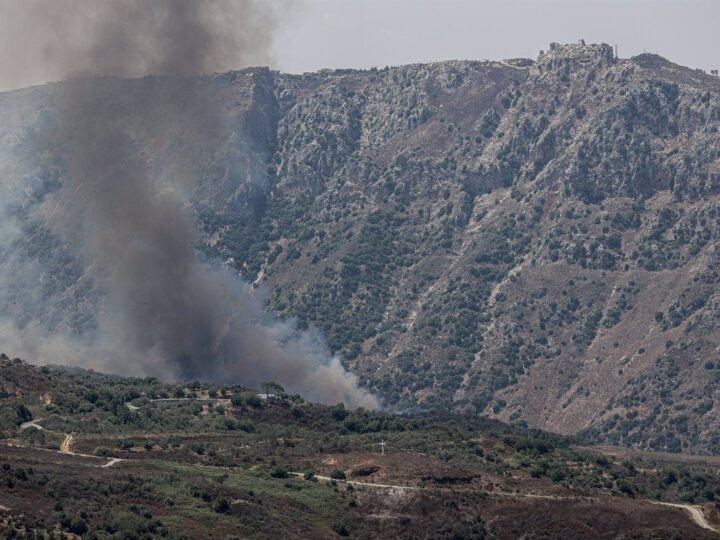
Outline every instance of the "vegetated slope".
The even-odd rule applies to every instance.
[[[531,535],[556,538],[682,538],[716,538],[720,481],[715,473],[717,457],[658,454],[618,448],[601,449],[609,455],[571,446],[569,438],[508,425],[474,415],[404,415],[317,405],[283,393],[267,397],[239,387],[199,383],[164,384],[153,378],[126,378],[64,368],[38,367],[0,355],[0,534],[17,539],[65,533],[89,538],[217,538],[236,537],[261,538],[374,538],[390,532],[397,538],[513,538]],[[387,443],[381,454],[379,441]]]
[[[720,434],[714,409],[719,379],[716,248],[720,218],[720,143],[720,80],[651,55],[617,61],[608,45],[554,45],[534,62],[448,62],[364,71],[339,71],[293,76],[256,69],[209,78],[222,89],[230,129],[219,136],[214,155],[197,157],[207,165],[194,199],[209,252],[235,266],[247,279],[269,287],[268,309],[322,330],[333,350],[342,352],[348,366],[391,407],[470,410],[567,434],[583,430],[593,439],[656,449],[720,452]],[[156,143],[148,157],[159,165],[181,155],[182,146]],[[3,96],[2,116],[9,115],[9,104],[29,99],[25,91]],[[182,140],[182,129],[170,126],[168,132]],[[35,242],[20,243],[31,252]],[[156,84],[180,84],[163,78]]]

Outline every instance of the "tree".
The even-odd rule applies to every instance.
[[[269,399],[271,393],[275,395],[281,395],[285,393],[284,388],[280,384],[270,381],[264,382],[261,386],[265,393],[267,398]]]
[[[22,403],[18,403],[16,407],[16,411],[17,419],[16,423],[19,425],[25,422],[30,422],[33,418],[32,412]]]
[[[331,413],[333,417],[336,421],[342,421],[346,418],[348,413],[343,403],[339,403],[331,409]]]

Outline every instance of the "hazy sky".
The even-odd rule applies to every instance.
[[[276,41],[276,66],[285,71],[300,72],[329,67],[370,67],[450,59],[499,59],[518,56],[535,58],[540,49],[547,49],[550,41],[571,42],[583,37],[587,42],[618,43],[620,57],[628,57],[644,52],[655,52],[683,65],[713,69],[720,67],[720,0],[304,0],[301,7],[284,24]]]
[[[629,57],[646,51],[658,53],[677,63],[706,70],[720,68],[720,0],[203,0],[220,6],[223,2],[247,7],[266,35],[256,34],[252,51],[227,50],[227,62],[217,66],[216,70],[268,64],[283,71],[298,73],[326,68],[363,68],[452,59],[501,59],[513,57],[537,57],[539,49],[547,49],[550,42],[574,42],[583,37],[588,42],[618,44],[620,57]],[[88,53],[85,46],[88,37],[99,31],[92,7],[135,2],[144,0],[0,0],[0,90],[42,83],[62,78],[68,64],[76,63],[81,69]],[[141,52],[146,41],[147,21],[138,21],[135,48]],[[240,28],[244,26],[227,15],[219,26]],[[272,42],[270,50],[262,42]]]

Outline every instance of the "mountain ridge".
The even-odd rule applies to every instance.
[[[201,78],[219,89],[228,123],[210,154],[196,156],[203,169],[192,197],[207,254],[237,269],[249,281],[268,287],[268,310],[323,331],[332,350],[343,355],[348,366],[393,409],[455,407],[562,433],[583,432],[592,439],[644,448],[720,452],[720,431],[712,413],[718,393],[717,250],[720,180],[720,79],[649,55],[616,60],[610,45],[553,45],[533,62],[454,61],[361,71],[349,70],[287,76],[262,67]],[[27,135],[37,97],[53,91],[47,87],[23,92],[36,94],[19,113],[12,94],[0,94],[0,115],[12,128],[0,140],[0,152],[15,156],[20,133]],[[157,170],[178,152],[154,140],[146,148]],[[172,122],[168,132],[182,140],[182,130]],[[158,77],[157,84],[175,84],[177,80]],[[92,308],[79,310],[90,320]],[[117,81],[120,86],[144,83]]]

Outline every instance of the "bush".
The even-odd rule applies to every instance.
[[[247,393],[245,397],[245,404],[250,407],[257,408],[261,407],[262,402],[258,395],[254,393]]]
[[[342,421],[346,418],[348,413],[344,406],[344,404],[340,403],[332,408],[331,413],[333,417],[336,421]]]
[[[288,477],[288,473],[287,470],[281,467],[276,467],[276,468],[272,470],[270,474],[274,478],[278,478],[283,479]]]
[[[74,520],[71,524],[69,528],[72,533],[76,535],[82,535],[88,532],[88,525],[84,520],[79,518],[79,519]]]
[[[19,425],[22,423],[30,421],[34,418],[30,410],[24,405],[24,404],[20,403],[16,405],[17,423]]]
[[[247,433],[251,433],[255,431],[255,427],[253,423],[249,421],[239,421],[237,424],[236,429]]]
[[[227,513],[230,509],[230,504],[228,500],[224,498],[218,498],[215,502],[214,507],[214,511],[218,513]]]
[[[332,527],[335,532],[340,536],[345,537],[349,536],[349,532],[345,524],[343,523],[335,523]]]
[[[333,470],[330,474],[330,478],[336,480],[346,480],[346,475],[344,471],[336,469],[337,470]]]
[[[123,450],[128,450],[128,451],[134,447],[134,443],[132,441],[128,440],[120,440],[118,443],[118,447]]]

